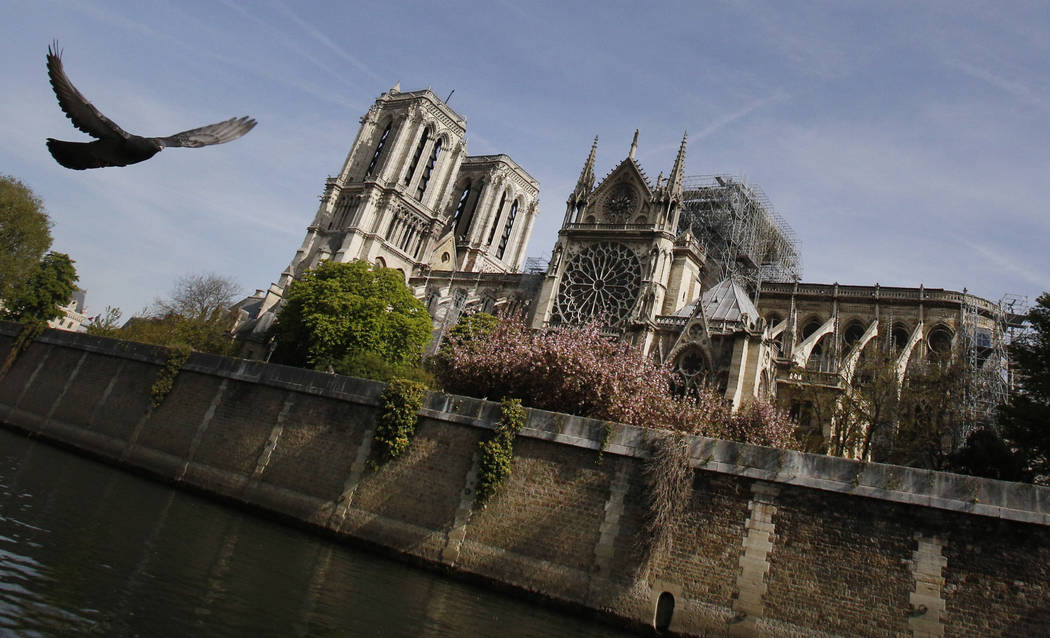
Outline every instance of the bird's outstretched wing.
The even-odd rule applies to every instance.
[[[225,143],[237,139],[249,131],[256,125],[256,121],[251,117],[245,116],[185,131],[167,137],[151,138],[163,147],[198,147]]]
[[[64,73],[60,52],[55,41],[49,48],[47,58],[47,66],[49,78],[61,108],[76,128],[92,136],[100,139],[118,136],[125,139],[129,138],[129,134],[97,110],[75,87]]]

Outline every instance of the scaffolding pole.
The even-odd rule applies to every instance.
[[[801,276],[801,260],[797,238],[785,219],[775,212],[765,193],[757,186],[747,184],[745,180],[723,175],[686,177],[683,184],[683,211],[679,224],[678,233],[689,231],[706,250],[708,261],[705,269],[704,288],[709,287],[727,278],[733,278],[754,294],[763,281],[793,281]]]
[[[999,302],[983,327],[980,320],[981,314],[978,298],[967,294],[964,288],[962,307],[963,318],[961,336],[969,374],[966,398],[966,422],[961,440],[965,441],[971,432],[977,429],[986,428],[997,432],[997,414],[999,406],[1007,401],[1012,383],[1009,344],[1022,324],[1016,321],[1017,311],[1023,304],[1024,298],[1006,294]]]

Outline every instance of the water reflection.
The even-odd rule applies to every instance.
[[[417,636],[605,637],[630,635],[365,553],[136,477],[0,429],[0,635],[36,636],[81,635],[118,636]]]

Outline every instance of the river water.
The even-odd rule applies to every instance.
[[[385,636],[627,637],[628,633],[352,548],[113,468],[0,428],[0,636]]]

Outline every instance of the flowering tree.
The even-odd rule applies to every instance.
[[[447,391],[495,399],[519,397],[526,406],[641,426],[673,429],[682,432],[783,447],[794,447],[794,424],[775,408],[764,403],[756,403],[735,414],[713,391],[703,388],[694,396],[677,397],[672,392],[673,374],[669,367],[656,364],[623,341],[602,337],[598,321],[575,327],[561,327],[532,331],[521,316],[504,318],[489,331],[452,331],[434,363],[439,380]]]

